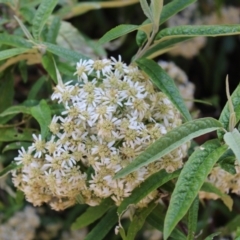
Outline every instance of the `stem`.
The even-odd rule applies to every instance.
[[[136,55],[133,59],[133,61],[135,61],[144,55],[144,54],[149,48],[154,39],[156,34],[157,34],[158,30],[158,27],[154,25],[153,24],[153,29],[151,33],[150,37],[144,47],[138,51]]]

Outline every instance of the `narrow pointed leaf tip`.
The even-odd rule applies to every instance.
[[[121,170],[115,175],[114,179],[120,178],[125,176],[132,172],[136,171],[136,170],[157,160],[158,160],[165,155],[169,153],[183,144],[191,140],[192,139],[202,135],[216,130],[222,127],[220,122],[212,118],[203,118],[201,119],[193,120],[186,123],[178,127],[167,133],[167,134],[156,141],[151,145],[142,153],[136,158],[125,168]]]
[[[205,142],[202,147],[195,151],[189,158],[181,172],[172,195],[165,219],[164,226],[164,240],[167,240],[173,230],[176,226],[179,221],[184,217],[197,195],[206,178],[211,171],[214,165],[221,156],[227,149],[226,145],[221,146],[220,142],[216,139]]]

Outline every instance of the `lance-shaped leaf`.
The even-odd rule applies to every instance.
[[[125,168],[121,170],[115,175],[115,179],[123,177],[136,170],[143,166],[160,159],[160,158],[169,153],[183,144],[191,140],[192,139],[222,127],[221,123],[216,120],[212,118],[202,118],[187,122],[184,124],[172,130],[162,137],[149,146],[146,150],[137,157]]]
[[[51,122],[51,112],[50,108],[45,100],[41,100],[41,101],[38,105],[31,108],[31,112],[32,116],[36,119],[40,126],[41,130],[42,139],[44,139],[47,135],[49,131],[49,129],[48,127]]]
[[[2,130],[1,128],[0,141],[1,142],[5,142],[22,141],[32,141],[32,137],[33,131],[32,131],[28,129],[23,129],[20,134],[16,128],[3,128]]]
[[[163,7],[163,0],[152,0],[151,3],[151,10],[153,18],[153,22],[155,26],[159,27],[160,22],[160,18]]]
[[[176,14],[197,0],[174,0],[169,3],[163,6],[160,19],[160,24],[162,24],[166,21],[172,16]],[[138,31],[136,39],[138,45],[140,46],[145,42],[146,38],[147,38],[145,33],[141,31]],[[142,24],[146,24],[150,23],[149,19]]]
[[[219,160],[218,163],[222,169],[223,169],[233,175],[236,174],[235,164],[236,160],[236,158],[232,150],[230,149],[228,149],[222,156]]]
[[[202,191],[216,194],[223,202],[228,208],[231,212],[232,210],[233,202],[232,198],[228,195],[219,190],[219,189],[212,184],[208,182],[206,182],[202,185],[201,190]]]
[[[56,43],[56,40],[59,32],[61,21],[60,23],[60,18],[56,16],[54,16],[51,20],[51,22],[48,28],[48,32],[46,37],[46,41],[54,44]]]
[[[99,223],[92,229],[84,239],[85,240],[100,240],[104,239],[104,238],[115,224],[117,223],[118,219],[118,217],[116,213],[116,208],[114,207],[108,211],[101,219]]]
[[[32,48],[32,44],[24,39],[25,38],[20,37],[16,35],[10,35],[5,33],[1,33],[3,34],[0,34],[0,44],[3,44],[16,47],[23,48],[21,47],[28,48]]]
[[[72,230],[76,230],[87,226],[103,216],[113,204],[113,200],[110,198],[106,198],[108,199],[104,199],[100,205],[92,207],[89,207],[82,215],[78,217],[71,227]]]
[[[153,14],[148,4],[147,0],[140,0],[140,4],[143,11],[146,17],[152,22],[153,22]]]
[[[238,85],[236,89],[234,91],[231,96],[232,103],[233,105],[234,111],[236,114],[236,121],[237,123],[240,119],[240,85]],[[224,107],[221,113],[219,120],[222,124],[224,128],[228,130],[230,117],[229,103],[227,102]],[[225,132],[221,130],[218,130],[217,132],[219,139],[222,139]]]
[[[195,0],[174,0],[164,6],[161,15],[160,22],[161,24],[168,20],[170,17],[176,14],[191,4],[197,1]]]
[[[171,39],[155,44],[154,44],[143,54],[143,58],[149,58],[151,59],[155,57],[161,55],[157,53],[159,52],[163,52],[163,53],[169,50],[172,47],[178,43],[180,43],[188,40],[192,38],[190,37],[180,37],[182,38],[177,38]],[[164,51],[165,49],[166,51]]]
[[[48,52],[42,56],[42,62],[43,66],[53,80],[56,85],[58,82],[55,68],[54,61],[53,57],[51,53]]]
[[[35,16],[33,20],[33,24],[32,31],[33,35],[36,40],[39,40],[40,35],[43,28],[49,17],[56,6],[58,2],[58,0],[50,0],[52,1],[46,0],[42,0],[36,12]]]
[[[187,240],[194,240],[195,235],[197,227],[198,213],[199,206],[199,202],[198,195],[193,202],[189,210],[188,215],[188,233]]]
[[[124,199],[118,208],[118,212],[120,216],[127,208],[130,204],[136,204],[150,193],[164,184],[173,179],[179,176],[180,172],[180,170],[178,170],[172,173],[168,173],[164,170],[160,170],[159,172],[155,173],[149,177],[138,187],[133,190],[130,196]]]
[[[9,49],[1,51],[0,52],[0,61],[6,59],[10,58],[12,57],[26,52],[30,50],[27,48],[12,48],[14,49]]]
[[[30,110],[29,107],[23,106],[25,105],[18,105],[16,106],[12,106],[8,108],[3,112],[0,115],[0,117],[2,117],[10,115],[15,115],[21,113],[30,114]]]
[[[212,25],[196,26],[188,25],[186,26],[178,26],[164,29],[159,32],[156,37],[156,40],[159,39],[162,41],[169,39],[183,37],[190,37],[205,36],[212,37],[223,36],[236,35],[240,34],[240,25]]]
[[[138,29],[139,27],[138,25],[122,24],[112,29],[106,33],[105,32],[104,36],[99,39],[99,44],[103,44],[110,41],[122,36],[123,36]]]
[[[10,150],[20,149],[18,148],[23,147],[26,149],[32,144],[29,142],[12,142],[14,143],[7,144],[2,151],[2,153],[6,152]]]
[[[164,240],[166,240],[170,235],[172,231],[180,220],[184,217],[188,210],[198,193],[206,178],[212,169],[214,165],[223,153],[227,150],[227,146],[221,146],[218,140],[215,139],[208,141],[204,144],[190,156],[184,167],[181,172],[172,195],[169,206],[166,216],[164,224]]]
[[[48,51],[56,55],[65,60],[73,62],[77,62],[81,59],[87,59],[89,58],[81,54],[76,52],[69,49],[64,48],[57,45],[45,42],[43,44],[47,47],[47,51]]]
[[[134,240],[138,231],[141,230],[141,229],[145,222],[145,220],[148,216],[154,209],[157,205],[156,203],[152,202],[145,208],[143,208],[136,211],[128,229],[127,238],[127,240]]]
[[[47,76],[44,75],[40,77],[34,84],[30,90],[28,94],[27,100],[28,98],[28,100],[32,99],[36,99],[37,97],[38,92],[42,89],[43,84],[47,81]]]
[[[231,148],[235,155],[238,162],[240,163],[240,135],[239,131],[235,128],[232,132],[229,132],[225,133],[224,138],[225,143]]]
[[[12,171],[13,170],[21,168],[23,166],[21,164],[19,165],[15,163],[12,163],[10,164],[2,170],[0,172],[0,177],[2,177],[6,175]]]
[[[180,94],[178,89],[175,84],[173,79],[155,62],[153,60],[147,59],[141,59],[137,60],[137,63],[142,70],[148,75],[151,80],[162,92],[166,94],[171,101],[176,107],[188,122],[190,120],[192,119],[190,114],[185,104],[183,99]]]

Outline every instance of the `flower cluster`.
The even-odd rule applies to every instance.
[[[124,198],[129,196],[134,189],[149,176],[162,169],[171,172],[182,167],[188,144],[183,145],[157,161],[139,169],[123,178],[115,180],[113,178],[116,173],[125,167],[132,161],[152,143],[172,129],[181,124],[181,118],[178,111],[164,94],[156,91],[147,76],[134,65],[128,66],[119,59],[87,60],[80,60],[77,64],[75,75],[77,75],[78,80],[58,84],[55,88],[52,99],[63,105],[65,109],[60,116],[54,116],[50,125],[51,136],[46,140],[34,135],[34,143],[26,150],[22,148],[19,152],[19,156],[14,159],[19,164],[23,164],[22,168],[13,173],[13,181],[16,187],[20,189],[25,193],[27,200],[36,205],[40,205],[45,202],[50,204],[53,209],[60,210],[75,204],[77,200],[92,206],[99,204],[102,199],[111,197],[118,206]],[[139,203],[139,207],[144,206],[157,197],[158,192],[154,191]]]
[[[234,193],[238,195],[240,195],[240,166],[238,165],[235,166],[236,173],[234,174],[232,174],[226,171],[220,167],[219,166],[215,166],[206,180],[215,186],[219,189],[224,193]],[[201,192],[200,193],[200,197],[202,198],[211,199],[215,199],[219,198],[219,196],[213,193]]]

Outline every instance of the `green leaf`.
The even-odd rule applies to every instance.
[[[35,15],[35,8],[33,7],[28,6],[20,8],[20,13],[23,18],[29,23],[32,24],[32,21]]]
[[[116,208],[114,207],[107,212],[107,214],[102,217],[100,221],[88,234],[84,239],[85,240],[100,240],[104,239],[104,238],[111,229],[117,222],[118,221],[118,217],[116,213]]]
[[[191,39],[190,37],[183,37],[179,38],[169,39],[168,40],[155,44],[154,44],[145,52],[143,56],[144,58],[148,57],[152,58],[157,56],[159,55],[156,55],[157,52],[162,51],[169,48],[173,47],[175,44]],[[151,57],[152,56],[154,57]]]
[[[159,211],[159,207],[160,206],[156,207],[152,213],[147,217],[146,221],[152,226],[157,229],[161,232],[163,232],[163,228],[165,215],[160,209]],[[171,234],[171,236],[170,234],[171,239],[178,240],[186,240],[186,236],[177,228],[175,228]]]
[[[189,5],[196,1],[197,0],[174,0],[169,3],[163,6],[160,19],[160,24],[162,24],[166,21],[172,16],[176,14],[180,11],[187,7]],[[142,31],[138,31],[136,39],[138,46],[142,46],[142,45],[146,40],[146,34]],[[150,23],[150,21],[149,20],[145,20],[142,25]]]
[[[49,132],[49,128],[48,127],[51,122],[51,112],[50,108],[45,100],[41,100],[41,101],[38,105],[31,108],[31,113],[33,117],[37,120],[40,126],[41,130],[41,134],[43,139],[46,137]]]
[[[61,22],[59,17],[55,16],[53,16],[53,17],[50,24],[48,28],[48,31],[46,39],[47,42],[55,44],[56,42],[57,37],[59,32]]]
[[[12,171],[13,170],[21,168],[22,167],[21,163],[20,165],[17,165],[16,163],[12,163],[10,164],[2,170],[0,172],[0,177],[2,177],[6,175]]]
[[[180,220],[182,219],[188,210],[198,193],[205,180],[212,169],[214,165],[220,157],[226,150],[228,146],[221,146],[218,140],[215,139],[208,141],[204,144],[191,155],[181,172],[172,195],[169,206],[166,216],[164,224],[164,240],[166,240],[170,235],[172,231]]]
[[[214,233],[205,238],[205,240],[213,240],[214,238],[215,237],[221,234],[220,232],[215,232],[217,233]]]
[[[42,63],[44,68],[48,73],[53,80],[56,85],[58,83],[57,78],[55,66],[53,57],[51,53],[48,52],[42,56]]]
[[[140,0],[140,4],[143,11],[146,17],[152,22],[153,22],[153,16],[150,8],[148,4],[147,0]]]
[[[151,4],[150,7],[151,5],[151,10],[153,17],[153,22],[154,24],[157,28],[158,29],[160,22],[160,18],[163,7],[163,0],[152,0]]]
[[[190,37],[205,36],[210,37],[225,36],[236,35],[240,34],[240,25],[208,25],[196,26],[188,25],[186,26],[178,26],[164,29],[159,32],[156,37],[156,40],[161,39],[161,41],[174,38],[185,37]]]
[[[239,132],[235,127],[232,132],[229,132],[225,133],[224,138],[225,143],[231,148],[234,153],[238,162],[240,163],[240,134]]]
[[[168,96],[168,97],[184,117],[188,122],[192,119],[190,114],[185,104],[183,99],[180,94],[178,89],[175,84],[173,79],[155,62],[153,60],[147,59],[140,59],[136,61],[138,62],[137,63],[142,70],[147,74],[152,81],[162,92]]]
[[[179,176],[180,172],[180,170],[178,170],[172,173],[168,173],[164,170],[160,170],[159,172],[153,174],[149,177],[142,183],[141,183],[139,187],[135,188],[132,192],[130,196],[124,199],[118,208],[118,214],[121,215],[127,208],[130,204],[136,204],[150,193],[172,179],[173,179]]]
[[[218,163],[222,169],[223,169],[233,175],[236,174],[235,164],[236,158],[234,154],[233,155],[233,156],[226,157],[222,159],[219,159]],[[230,148],[229,150],[231,150]]]
[[[216,120],[212,118],[202,118],[187,122],[184,124],[172,130],[149,146],[146,150],[133,160],[128,166],[121,170],[115,175],[114,179],[121,178],[138,169],[143,166],[160,159],[162,157],[178,147],[194,138],[195,138],[204,134],[215,130],[221,127],[221,124]]]
[[[33,131],[28,129],[24,129],[20,132],[15,128],[2,128],[1,131],[0,138],[0,142],[5,142],[22,141],[32,141],[32,137]]]
[[[29,92],[27,99],[29,100],[30,99],[36,99],[36,97],[39,92],[44,84],[47,80],[46,76],[43,75],[43,76],[38,79],[34,84]]]
[[[71,227],[72,230],[76,230],[87,226],[103,216],[113,204],[113,200],[110,198],[106,198],[108,199],[104,199],[100,205],[92,207],[89,207],[82,215],[78,217]]]
[[[99,44],[103,44],[110,41],[122,36],[123,36],[138,29],[139,27],[138,25],[122,24],[112,29],[106,33],[99,39]]]
[[[50,43],[44,42],[43,44],[47,47],[47,51],[48,51],[56,55],[65,60],[73,62],[77,62],[81,59],[84,59],[82,60],[88,59],[87,57],[83,55],[69,49],[63,48],[57,45],[52,44]]]
[[[6,152],[10,150],[13,150],[20,149],[20,147],[24,147],[26,149],[32,144],[29,142],[12,142],[14,143],[7,144],[2,151],[2,153]]]
[[[198,195],[193,202],[189,210],[188,215],[188,233],[187,240],[194,240],[195,235],[197,227],[198,213],[199,206],[199,202]]]
[[[13,102],[14,94],[14,82],[13,75],[10,71],[6,71],[6,72],[2,77],[1,75],[0,82],[0,112],[4,111],[6,109],[11,106],[12,106]],[[1,56],[1,51],[0,54]]]
[[[231,96],[231,98],[235,113],[236,113],[236,121],[238,122],[240,119],[240,85],[238,85],[236,89],[234,91]],[[221,113],[219,120],[222,124],[224,128],[224,129],[229,130],[229,124],[230,116],[229,103],[227,102],[224,107]],[[218,138],[222,140],[225,133],[223,130],[218,130],[217,132]]]
[[[155,202],[151,202],[146,208],[144,208],[137,210],[134,214],[133,220],[132,220],[128,229],[127,238],[127,240],[134,240],[138,232],[143,226],[145,222],[145,220],[148,216],[154,209],[157,205]]]
[[[172,16],[176,14],[191,4],[197,1],[195,0],[174,0],[164,6],[161,14],[160,23],[162,24],[166,21]]]
[[[42,0],[29,0],[27,1],[20,1],[20,6],[23,7],[35,7],[40,4]]]
[[[14,17],[18,23],[25,36],[27,37],[27,39],[33,42],[34,40],[31,34],[28,29],[24,24],[21,19],[19,19],[15,14]]]
[[[29,51],[29,49],[25,48],[12,48],[14,49],[9,49],[1,51],[0,52],[0,61],[6,59],[10,58],[12,57],[23,53]]]
[[[22,47],[31,49],[32,48],[32,44],[24,39],[25,38],[20,37],[16,35],[10,35],[5,33],[1,33],[3,34],[0,34],[0,44],[3,44],[16,47],[22,48]]]
[[[41,3],[36,12],[33,21],[32,31],[33,35],[36,40],[39,40],[41,32],[42,32],[44,26],[52,12],[56,6],[58,2],[58,0],[54,0],[48,1],[50,0],[42,0]]]
[[[228,195],[219,190],[219,189],[212,184],[208,182],[206,182],[202,185],[201,190],[202,191],[213,193],[219,196],[220,198],[228,208],[231,212],[232,210],[233,202],[232,198]]]
[[[30,114],[30,109],[27,107],[22,105],[18,105],[16,106],[12,106],[8,108],[0,114],[0,117],[4,117],[9,115],[13,115],[13,114],[15,115],[20,113],[29,114]]]

